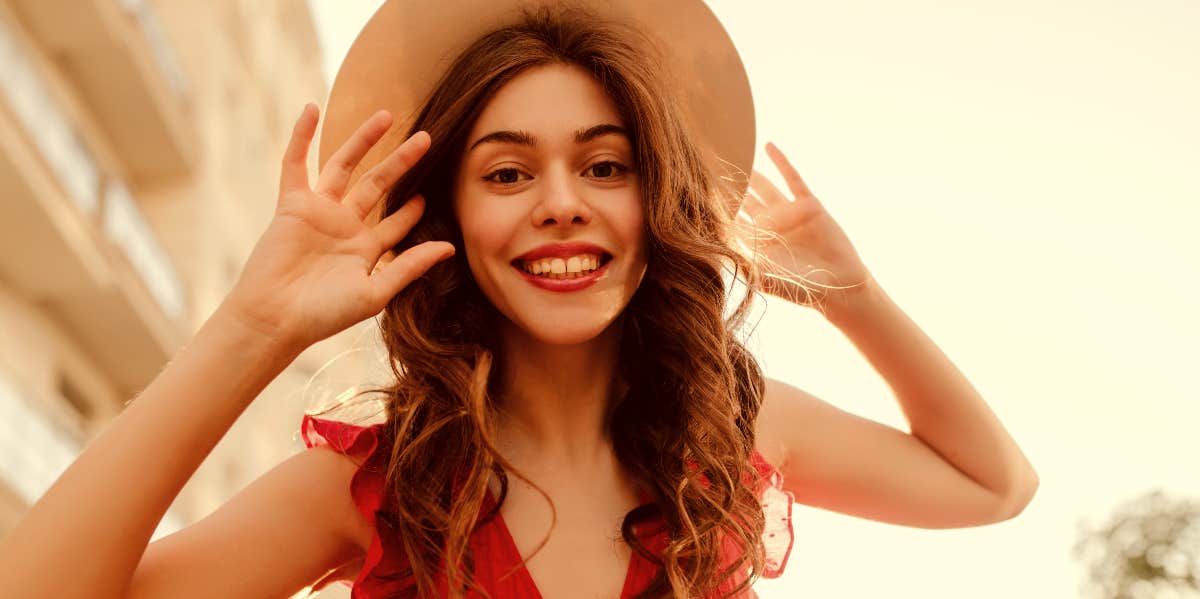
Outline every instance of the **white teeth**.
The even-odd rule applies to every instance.
[[[546,258],[529,261],[522,261],[521,266],[526,272],[550,278],[570,278],[591,272],[599,267],[600,256],[595,254],[583,254],[566,258]]]

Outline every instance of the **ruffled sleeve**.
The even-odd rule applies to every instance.
[[[792,505],[795,497],[790,492],[783,490],[782,474],[763,458],[759,452],[755,451],[752,456],[754,465],[759,475],[759,495],[765,519],[765,529],[762,537],[765,549],[765,566],[762,578],[777,578],[783,574],[794,542],[794,535],[792,525]]]
[[[351,480],[349,492],[357,508],[376,530],[357,579],[352,584],[351,599],[379,599],[396,596],[397,591],[408,587],[412,580],[406,575],[411,573],[401,547],[385,546],[385,540],[394,540],[394,535],[380,534],[381,528],[387,526],[385,519],[376,516],[386,510],[385,476],[390,454],[390,442],[383,424],[360,426],[340,421],[323,419],[306,414],[301,421],[301,436],[307,448],[326,446],[350,457],[359,466]]]
[[[360,466],[351,480],[350,493],[360,511],[368,521],[374,523],[376,513],[382,505],[385,470],[378,469],[376,454],[380,445],[381,425],[359,426],[334,420],[323,419],[305,414],[301,424],[301,435],[307,448],[327,446],[352,458]]]

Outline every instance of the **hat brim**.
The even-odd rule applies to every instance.
[[[318,162],[322,170],[329,157],[372,115],[384,108],[395,116],[392,128],[354,170],[352,181],[379,162],[401,143],[421,105],[450,63],[474,41],[489,32],[515,22],[523,9],[555,4],[548,0],[386,0],[357,36],[336,75],[326,107],[319,141]],[[654,38],[664,53],[674,82],[682,87],[685,116],[693,125],[694,135],[715,175],[730,179],[739,195],[746,187],[754,156],[755,136],[754,106],[748,79],[736,47],[718,19],[701,0],[585,0],[576,4],[614,20],[631,23]]]

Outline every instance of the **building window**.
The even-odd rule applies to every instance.
[[[182,97],[187,95],[189,86],[187,78],[179,63],[178,57],[173,47],[167,40],[160,23],[151,6],[144,0],[121,0],[121,4],[125,11],[135,18],[150,47],[159,69],[176,95]]]
[[[53,422],[40,410],[34,408],[32,403],[4,371],[0,369],[0,479],[27,504],[34,504],[79,456],[83,447],[82,442]],[[151,540],[156,540],[180,529],[183,523],[169,511],[158,525]]]
[[[182,285],[166,255],[124,184],[119,179],[111,179],[106,186],[102,227],[107,236],[122,250],[164,312],[173,320],[182,317],[184,305]]]
[[[7,23],[0,18],[0,72],[5,74],[0,79],[0,89],[18,120],[71,199],[88,214],[94,214],[98,209],[100,172],[95,160],[43,84],[33,65],[23,52],[19,42]]]
[[[80,388],[76,386],[72,380],[63,373],[60,372],[58,376],[58,390],[61,396],[80,418],[82,421],[89,422],[93,420],[96,416],[94,407]]]

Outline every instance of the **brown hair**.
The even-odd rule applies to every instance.
[[[399,252],[427,240],[448,240],[462,248],[462,237],[452,211],[451,193],[468,134],[482,109],[501,87],[529,68],[550,64],[574,65],[593,75],[618,107],[632,138],[645,213],[648,265],[643,281],[622,314],[619,377],[624,383],[611,396],[606,421],[620,463],[654,499],[625,515],[621,534],[634,551],[663,567],[641,598],[703,596],[720,586],[739,593],[759,577],[765,564],[761,538],[764,524],[753,481],[754,426],[765,385],[759,365],[735,336],[746,316],[760,277],[732,240],[731,200],[739,191],[707,170],[650,39],[630,27],[605,22],[578,9],[541,9],[525,13],[518,23],[481,37],[453,62],[420,110],[410,132],[429,131],[434,143],[428,153],[394,188],[386,200],[385,217],[418,191],[428,200],[425,216],[395,250]],[[390,506],[380,514],[408,555],[412,596],[433,596],[436,573],[444,568],[453,598],[473,589],[487,595],[474,580],[468,541],[482,507],[491,474],[499,477],[503,502],[510,472],[525,480],[495,449],[493,441],[499,346],[489,324],[500,316],[475,284],[462,253],[436,266],[390,301],[379,324],[396,381],[384,389],[391,454],[386,479]],[[660,557],[649,551],[634,534],[633,525],[663,517],[670,541]],[[726,317],[726,272],[747,282],[750,290]],[[482,521],[496,516],[498,505]]]

